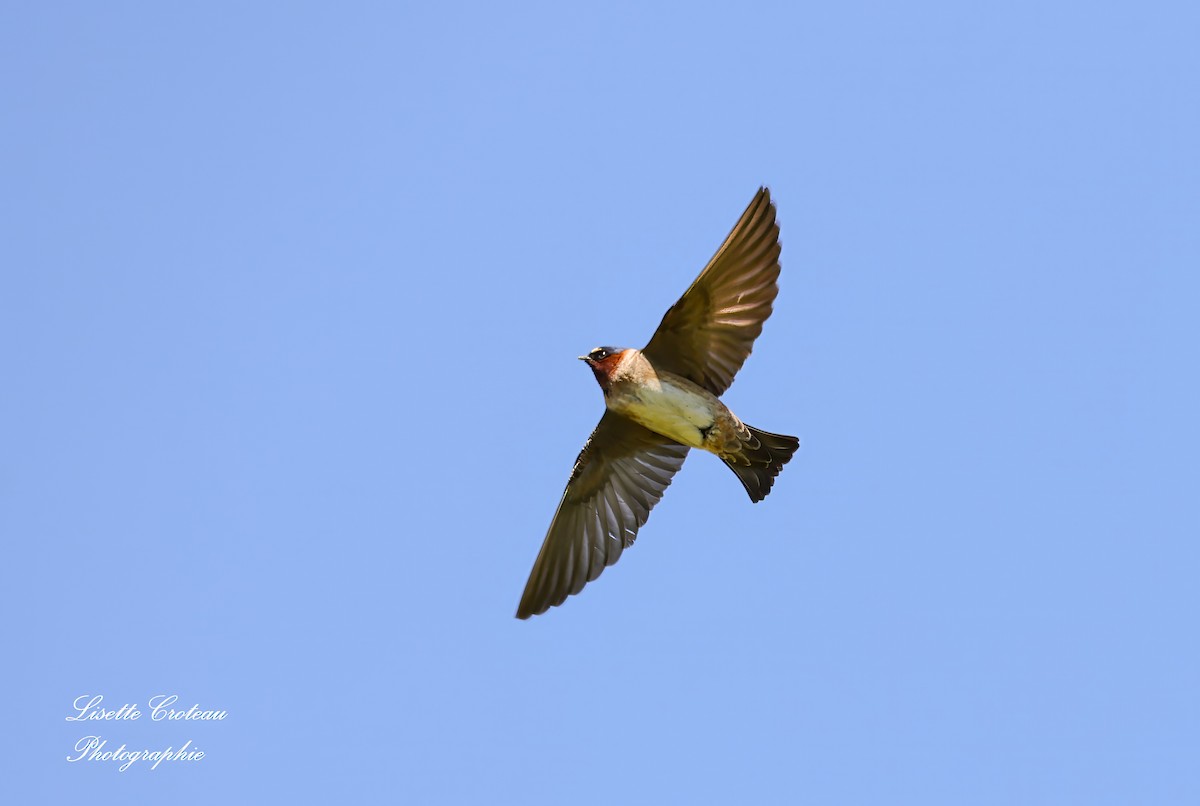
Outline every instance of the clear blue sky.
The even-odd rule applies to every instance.
[[[544,4],[18,4],[0,13],[0,344],[0,518],[5,645],[3,775],[12,803],[454,803],[1179,804],[1200,802],[1200,428],[1200,15],[1194,4],[1036,2],[982,8],[956,3],[766,5]],[[758,506],[713,456],[693,455],[623,560],[565,606],[525,623],[512,614],[574,458],[602,410],[601,392],[575,356],[596,344],[642,345],[763,183],[772,187],[782,229],[783,271],[776,311],[726,401],[752,425],[801,436],[803,448]],[[191,740],[207,757],[156,769],[65,761],[85,729],[65,720],[79,694],[142,707],[159,692],[230,713],[223,723],[101,723],[106,740],[152,749]]]

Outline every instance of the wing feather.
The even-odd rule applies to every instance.
[[[727,390],[746,359],[771,312],[778,290],[780,243],[776,212],[767,188],[761,187],[725,241],[689,289],[667,312],[643,353],[656,368],[684,376],[718,396]]]
[[[587,582],[594,580],[633,543],[639,530],[686,458],[688,448],[607,410],[577,459],[569,481],[533,567],[516,614],[522,620],[562,603],[570,595],[579,593]]]

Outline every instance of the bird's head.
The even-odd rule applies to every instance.
[[[626,348],[606,346],[593,349],[586,355],[578,357],[589,365],[602,389],[607,392],[612,378],[616,371],[617,367]]]

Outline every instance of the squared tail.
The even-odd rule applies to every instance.
[[[763,431],[746,425],[748,436],[743,436],[740,450],[735,454],[721,455],[722,459],[739,478],[753,502],[761,501],[769,494],[775,478],[798,449],[800,441],[796,437]]]

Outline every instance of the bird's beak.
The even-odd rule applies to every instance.
[[[582,361],[589,362],[590,364],[590,360],[588,356],[578,356],[578,359]]]

